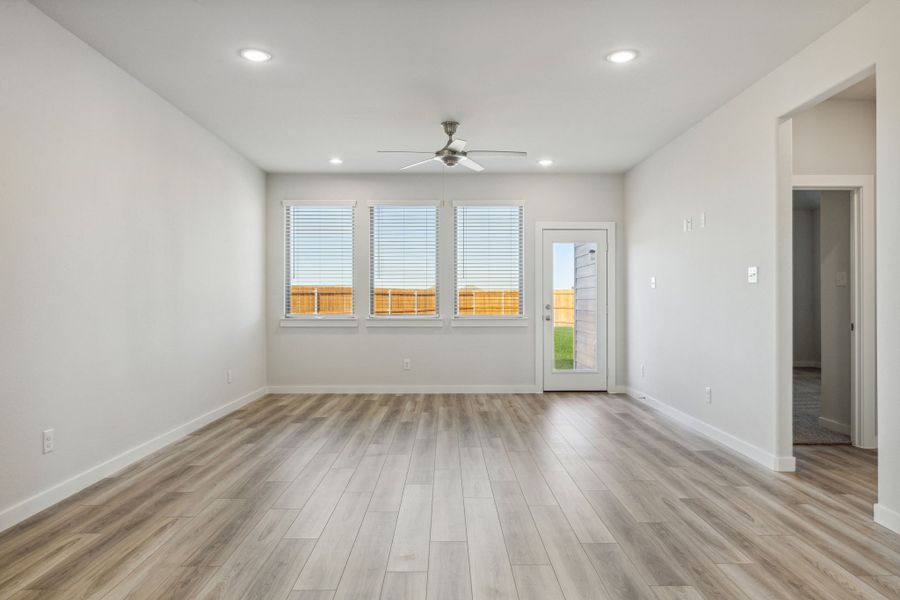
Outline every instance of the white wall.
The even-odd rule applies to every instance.
[[[793,259],[794,271],[793,302],[794,312],[793,335],[793,354],[795,366],[821,366],[820,306],[819,211],[817,207],[795,208],[793,212]]]
[[[265,385],[264,272],[264,175],[198,125],[24,1],[0,2],[0,282],[0,529],[57,500],[156,445],[158,440],[103,467],[84,473],[101,463]],[[56,452],[41,455],[41,431],[55,427]],[[227,368],[233,369],[234,384],[225,384]]]
[[[531,389],[535,381],[534,341],[536,317],[533,313],[533,238],[535,221],[613,221],[622,224],[622,176],[591,175],[493,175],[485,173],[447,175],[443,193],[441,175],[398,174],[394,175],[269,175],[268,180],[268,352],[270,385],[334,389],[506,390]],[[281,328],[278,323],[283,311],[284,236],[282,200],[356,200],[355,288],[358,316],[366,317],[368,278],[368,203],[373,200],[440,200],[443,196],[449,205],[453,200],[522,200],[525,207],[525,310],[528,327],[456,328],[446,324],[440,329],[368,328],[363,319],[358,329]],[[452,210],[448,205],[441,212],[440,281],[441,312],[448,318],[452,312]],[[624,311],[619,311],[618,346],[620,361],[624,354]],[[402,358],[411,357],[412,370],[402,371]],[[619,286],[618,305],[624,308],[624,285]],[[625,256],[619,252],[619,273]]]
[[[863,100],[827,100],[797,114],[793,118],[793,173],[798,174],[827,174],[832,175],[861,174],[874,174],[876,165],[876,102]]]
[[[847,434],[850,430],[851,392],[851,288],[849,282],[851,271],[851,239],[852,195],[846,191],[822,191],[821,196],[820,213],[820,249],[821,265],[820,274],[822,369],[822,398],[821,425]],[[839,286],[836,279],[839,272],[845,273],[849,279],[847,285]]]
[[[832,91],[877,65],[877,199],[878,306],[900,306],[900,238],[894,234],[900,226],[900,84],[900,37],[895,34],[900,18],[900,1],[873,0],[844,22],[632,170],[626,177],[626,232],[629,280],[629,382],[690,418],[770,457],[772,466],[790,466],[790,411],[778,401],[784,390],[778,356],[790,356],[790,329],[782,326],[775,307],[790,295],[790,279],[776,277],[782,261],[790,265],[790,246],[776,240],[776,228],[790,219],[790,195],[780,198],[776,150],[779,118]],[[900,531],[900,401],[900,370],[889,367],[900,363],[900,311],[883,310],[878,314],[879,466],[879,503],[876,513],[878,520]],[[709,226],[689,234],[682,233],[681,218],[707,211]],[[749,265],[759,266],[760,283],[748,285],[746,274]],[[703,384],[713,386],[713,404],[703,402]],[[646,285],[652,274],[660,284],[654,291]],[[648,364],[646,377],[640,377],[640,364]]]

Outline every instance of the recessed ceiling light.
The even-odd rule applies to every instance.
[[[621,50],[615,51],[607,55],[606,60],[613,63],[620,64],[631,62],[638,56],[638,51],[627,49],[625,50]]]
[[[542,159],[538,161],[538,164],[544,167],[548,167],[554,164],[554,161],[550,159]]]
[[[343,160],[338,157],[334,157],[329,160],[329,164],[335,165],[339,165],[343,164]]]
[[[272,54],[264,50],[252,48],[246,48],[239,51],[240,56],[248,61],[260,63],[261,62],[266,62],[272,59]]]

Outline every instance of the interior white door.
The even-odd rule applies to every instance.
[[[543,259],[542,266],[543,388],[548,391],[559,390],[607,390],[607,319],[608,315],[607,280],[608,241],[606,229],[590,230],[544,230],[542,244]]]

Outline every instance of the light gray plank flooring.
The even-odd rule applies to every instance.
[[[900,537],[872,523],[876,468],[876,454],[844,446],[798,446],[798,473],[779,475],[751,463],[623,396],[589,393],[551,393],[539,395],[271,395],[250,404],[0,535],[0,600],[15,598],[125,600],[149,599],[322,600],[559,600],[604,599],[660,600],[900,599]]]

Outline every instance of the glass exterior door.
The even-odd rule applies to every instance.
[[[543,362],[545,390],[607,390],[606,356],[607,313],[607,232],[603,230],[545,230],[543,236]]]

